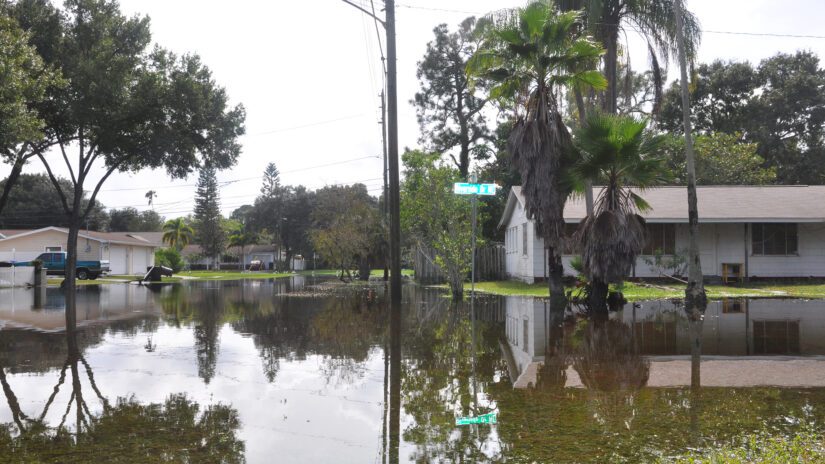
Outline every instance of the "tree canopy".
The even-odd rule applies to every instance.
[[[825,91],[825,70],[820,67],[819,58],[811,51],[799,51],[793,54],[781,53],[764,60],[756,67],[746,62],[731,62],[717,61],[699,66],[696,71],[696,77],[691,84],[691,117],[696,131],[702,134],[717,132],[739,135],[741,141],[756,144],[756,152],[764,161],[764,168],[776,169],[776,182],[784,184],[820,184],[825,182]],[[661,120],[662,130],[681,133],[681,104],[678,83],[674,83],[665,96]]]

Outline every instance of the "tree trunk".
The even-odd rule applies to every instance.
[[[688,283],[685,293],[685,309],[690,315],[705,311],[707,304],[707,297],[704,289],[698,243],[698,205],[696,189],[695,163],[690,115],[690,107],[684,33],[683,29],[682,0],[674,1],[677,30],[677,42],[681,75],[681,91],[687,167],[687,179],[689,226],[688,271]]]
[[[581,128],[586,124],[586,107],[584,99],[580,89],[578,88],[574,88],[574,93],[579,115],[579,122]],[[589,179],[585,179],[585,192],[586,214],[591,217],[594,213],[594,202],[592,181]]]
[[[463,288],[464,281],[464,276],[460,273],[450,272],[450,282],[451,296],[453,301],[463,301],[464,297],[464,286]]]
[[[608,313],[608,299],[609,287],[607,283],[599,279],[593,279],[590,283],[590,292],[588,298],[588,303],[591,311],[595,314],[599,314],[604,315]]]
[[[560,255],[557,255],[552,247],[548,247],[546,251],[548,254],[548,281],[550,297],[550,307],[551,311],[564,311],[567,306],[567,300],[564,285],[564,271]]]
[[[360,257],[359,262],[359,280],[364,281],[368,281],[370,276],[371,270],[370,262],[368,256],[363,256],[365,257]]]
[[[604,44],[606,49],[604,60],[605,77],[607,81],[607,86],[603,109],[606,113],[613,114],[617,114],[617,70],[618,48],[618,26],[610,25],[605,25],[607,31]]]
[[[6,180],[0,200],[0,212],[1,214],[8,200],[11,191],[22,172],[26,159],[21,157],[17,159],[13,165],[11,170]]]

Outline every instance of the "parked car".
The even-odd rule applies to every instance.
[[[84,261],[78,260],[76,264],[76,277],[80,280],[95,280],[101,275],[109,272],[109,261]],[[67,252],[47,252],[39,255],[35,260],[41,262],[44,269],[46,269],[48,275],[65,275],[65,269]],[[14,263],[18,266],[25,265],[31,265],[32,261],[25,263]]]

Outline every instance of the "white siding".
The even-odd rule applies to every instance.
[[[521,205],[517,204],[513,212],[507,225],[506,240],[506,269],[510,278],[524,281],[530,283],[534,282],[536,276],[534,265],[534,232],[532,222],[527,220],[525,212]],[[525,244],[523,239],[524,224],[527,223],[527,246],[525,251]]]
[[[759,277],[825,277],[825,224],[798,224],[798,256],[749,256],[749,275]],[[751,253],[750,246],[747,252]]]

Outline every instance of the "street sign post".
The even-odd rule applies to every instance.
[[[455,425],[459,426],[463,425],[482,424],[496,424],[497,422],[496,412],[492,412],[490,413],[473,417],[457,417],[455,421]]]
[[[496,195],[496,184],[461,183],[454,183],[454,193],[462,195]]]

